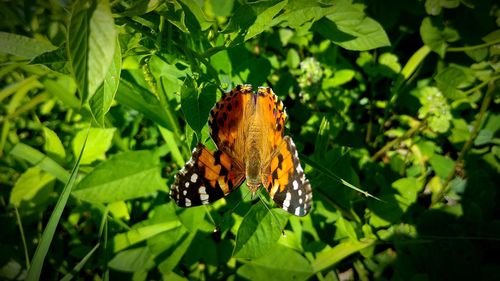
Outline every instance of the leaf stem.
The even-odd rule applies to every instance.
[[[482,103],[480,110],[469,138],[465,143],[462,148],[458,156],[454,166],[443,184],[443,188],[440,194],[436,198],[436,200],[431,204],[434,204],[442,200],[450,188],[449,185],[455,175],[456,170],[463,166],[463,162],[466,155],[471,148],[473,143],[477,136],[481,127],[482,121],[485,115],[491,101],[495,89],[496,89],[494,81],[496,79],[491,79],[488,84],[488,88]]]
[[[371,157],[371,161],[375,161],[383,155],[390,149],[403,141],[411,137],[416,133],[422,129],[426,127],[426,123],[426,121],[419,122],[408,130],[406,133],[400,136],[388,143],[384,146]]]
[[[447,48],[447,51],[450,52],[462,52],[475,50],[483,48],[500,43],[500,39],[497,39],[490,42],[488,42],[481,44],[471,46],[457,47],[451,47]]]
[[[18,210],[15,206],[14,209],[20,232],[21,239],[22,241],[25,258],[26,265],[26,269],[29,270],[30,266],[29,254],[28,251],[25,235],[22,224],[21,218],[19,214]]]

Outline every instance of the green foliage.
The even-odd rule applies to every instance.
[[[500,19],[497,5],[487,0],[370,1],[333,0],[323,1],[281,0],[248,1],[194,0],[42,1],[2,1],[0,32],[0,168],[2,220],[0,279],[46,279],[211,280],[215,279],[280,280],[417,280],[485,279],[500,275],[498,252],[500,159],[499,69]],[[258,199],[251,199],[246,185],[212,205],[181,209],[168,196],[175,175],[189,158],[191,149],[200,141],[213,150],[207,123],[210,110],[223,92],[242,83],[271,86],[288,110],[287,134],[294,139],[313,189],[312,214],[300,218],[286,214],[262,191]]]

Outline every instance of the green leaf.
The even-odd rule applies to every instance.
[[[11,192],[9,202],[17,208],[26,208],[27,211],[34,208],[45,205],[52,191],[55,177],[43,171],[37,166],[30,168],[23,173],[16,182]]]
[[[81,164],[90,164],[96,160],[100,159],[101,160],[105,160],[105,152],[111,147],[111,143],[114,133],[116,129],[114,128],[103,129],[99,128],[91,128],[88,134],[88,140],[87,142],[89,147],[84,151],[84,155],[82,157]],[[87,134],[86,130],[80,130],[75,136],[73,140],[72,145],[74,156],[80,150],[82,146]]]
[[[426,17],[422,22],[420,29],[420,34],[423,41],[430,49],[437,53],[443,58],[445,53],[448,45],[447,42],[451,42],[455,41],[459,39],[459,35],[457,31],[449,27],[445,27],[434,18]]]
[[[268,252],[271,247],[275,245],[281,234],[281,230],[285,225],[287,217],[273,208],[271,212],[264,206],[262,201],[253,206],[245,216],[239,228],[236,240],[236,244],[232,255],[237,258],[257,258]]]
[[[287,55],[287,59],[286,59],[288,67],[291,69],[297,69],[300,63],[300,58],[298,52],[294,49],[289,49]]]
[[[269,278],[276,280],[293,280],[297,281],[302,280],[306,280],[312,276],[313,272],[312,268],[308,260],[298,253],[286,247],[279,245],[277,245],[269,250],[267,255],[251,260],[247,263],[246,263],[237,270],[237,274],[247,280],[269,280]]]
[[[323,36],[338,45],[346,49],[350,50],[363,51],[391,45],[390,44],[389,38],[381,25],[377,22],[355,7],[348,1],[338,1],[334,6],[330,14],[313,25],[313,30],[317,31]]]
[[[115,51],[116,37],[116,32],[113,19],[109,5],[107,0],[98,1],[94,0],[88,1],[77,1],[73,7],[72,13],[68,30],[68,51],[73,74],[76,80],[82,101],[86,103],[90,100],[104,80],[113,59],[113,55]]]
[[[47,41],[40,41],[27,37],[16,34],[4,32],[0,31],[0,53],[9,54],[26,58],[31,59],[36,57],[44,53],[52,51],[58,48]]]
[[[241,84],[263,85],[263,84],[271,72],[271,66],[268,60],[261,58],[252,58],[247,60],[246,60],[234,68],[233,81],[234,85]]]
[[[131,151],[112,156],[109,160],[101,163],[79,183],[73,192],[74,196],[85,201],[101,203],[107,203],[125,200],[147,196],[158,190],[167,190],[165,183],[160,174],[160,162],[158,157],[154,152],[148,151]]]
[[[40,280],[40,275],[44,262],[55,232],[72,189],[75,184],[80,164],[80,162],[86,143],[86,138],[70,175],[70,176],[63,189],[45,228],[32,260],[32,262],[25,280],[31,281]]]
[[[118,86],[120,80],[121,68],[121,49],[117,38],[116,46],[112,62],[110,66],[103,82],[96,92],[94,96],[90,100],[89,104],[94,118],[99,126],[104,127],[105,123],[105,115],[109,110],[114,99]]]
[[[166,113],[164,109],[161,105],[158,99],[154,96],[147,90],[122,79],[121,83],[119,83],[118,88],[117,94],[115,98],[121,104],[129,107],[136,110],[141,113],[146,117],[155,122],[161,126],[170,130],[170,131],[174,131],[174,128],[167,122],[168,118]]]
[[[421,181],[420,181],[416,178],[410,177],[406,177],[408,178],[403,178],[399,179],[392,183],[392,187],[398,191],[400,195],[404,198],[407,203],[410,204],[415,203],[419,192],[422,190],[423,186]]]
[[[438,73],[435,78],[438,87],[441,91],[445,97],[455,100],[460,99],[465,97],[465,95],[459,88],[466,86],[474,82],[475,78],[473,72],[467,68],[454,65],[445,68]]]
[[[476,138],[475,140],[474,138],[474,144],[475,146],[479,146],[487,144],[491,142],[493,138],[495,133],[493,131],[485,129],[481,130],[480,130]]]
[[[154,266],[154,262],[153,257],[149,251],[148,247],[142,247],[138,248],[127,250],[120,252],[109,261],[109,267],[115,270],[126,272],[135,272],[146,271]]]
[[[182,3],[185,11],[188,10],[193,14],[197,21],[199,25],[199,28],[203,31],[211,27],[212,23],[212,22],[208,20],[204,13],[200,4],[200,2],[192,0],[178,0],[180,4],[181,3]]]
[[[48,172],[62,182],[67,182],[70,178],[70,174],[54,160],[37,150],[25,144],[21,143],[17,143],[14,147],[9,154],[21,159],[23,159],[27,161],[33,165],[37,165],[39,167],[44,171]]]
[[[181,225],[180,221],[172,221],[168,222],[143,226],[141,227],[135,228],[125,233],[121,233],[114,236],[113,241],[113,252],[118,252],[124,249],[141,242],[146,240],[154,236],[163,232],[171,230],[177,228]]]
[[[187,122],[200,138],[202,128],[207,122],[209,113],[216,101],[216,94],[217,88],[213,85],[208,85],[199,91],[195,85],[193,79],[187,76],[181,91],[181,107]]]
[[[77,87],[74,81],[70,76],[66,75],[58,75],[54,78],[45,78],[41,81],[47,91],[54,96],[64,103],[66,106],[74,108],[80,108],[81,101],[75,96]]]
[[[440,155],[437,154],[432,156],[429,160],[429,162],[431,165],[436,174],[442,179],[446,179],[448,176],[452,171],[454,167],[454,161],[451,159],[447,157]]]
[[[460,2],[460,0],[426,0],[425,3],[425,9],[428,15],[437,15],[441,14],[442,8],[455,8],[459,6]]]
[[[324,250],[318,254],[312,264],[313,270],[315,273],[320,272],[329,268],[335,265],[349,256],[364,249],[373,245],[377,241],[371,239],[361,242],[353,241],[349,240],[341,243],[332,248]]]
[[[63,145],[61,141],[55,132],[50,129],[46,127],[43,127],[44,136],[45,138],[44,149],[47,154],[52,158],[56,159],[59,163],[63,163],[66,157],[66,153]]]
[[[333,77],[329,78],[323,80],[322,85],[322,89],[327,89],[337,87],[347,83],[351,81],[354,77],[356,73],[354,70],[350,69],[342,69],[335,72]]]
[[[247,32],[245,35],[244,40],[246,41],[252,38],[265,31],[271,27],[275,24],[271,19],[272,19],[284,8],[288,1],[284,0],[268,8],[259,14],[258,13],[254,23],[249,27]]]
[[[191,244],[196,235],[197,231],[194,231],[183,237],[185,237],[175,249],[165,260],[161,262],[158,266],[159,271],[163,273],[164,274],[166,274],[174,270],[174,269],[179,263]]]

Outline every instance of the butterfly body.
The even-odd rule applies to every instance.
[[[193,152],[192,158],[178,174],[171,190],[171,195],[179,206],[187,207],[210,203],[226,195],[239,186],[246,179],[247,185],[253,194],[262,184],[272,198],[283,209],[293,214],[300,216],[306,215],[310,208],[310,202],[312,198],[311,187],[301,168],[296,149],[290,137],[284,135],[284,125],[287,117],[282,103],[277,98],[270,88],[260,86],[256,94],[250,85],[239,85],[230,92],[222,96],[220,101],[215,105],[210,114],[209,124],[211,136],[219,150],[210,153],[201,143]]]

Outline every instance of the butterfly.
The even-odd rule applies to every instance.
[[[284,135],[284,127],[287,117],[283,104],[269,87],[259,87],[257,93],[253,92],[251,85],[238,85],[228,93],[223,94],[221,98],[211,110],[209,120],[210,134],[218,149],[212,152],[200,143],[193,149],[191,158],[177,174],[170,191],[170,195],[180,207],[191,207],[213,202],[227,195],[241,185],[245,180],[251,192],[255,194],[261,185],[265,188],[269,195],[278,206],[288,212],[297,216],[304,216],[310,211],[312,196],[311,186],[305,175],[300,163],[296,146],[290,137]]]

